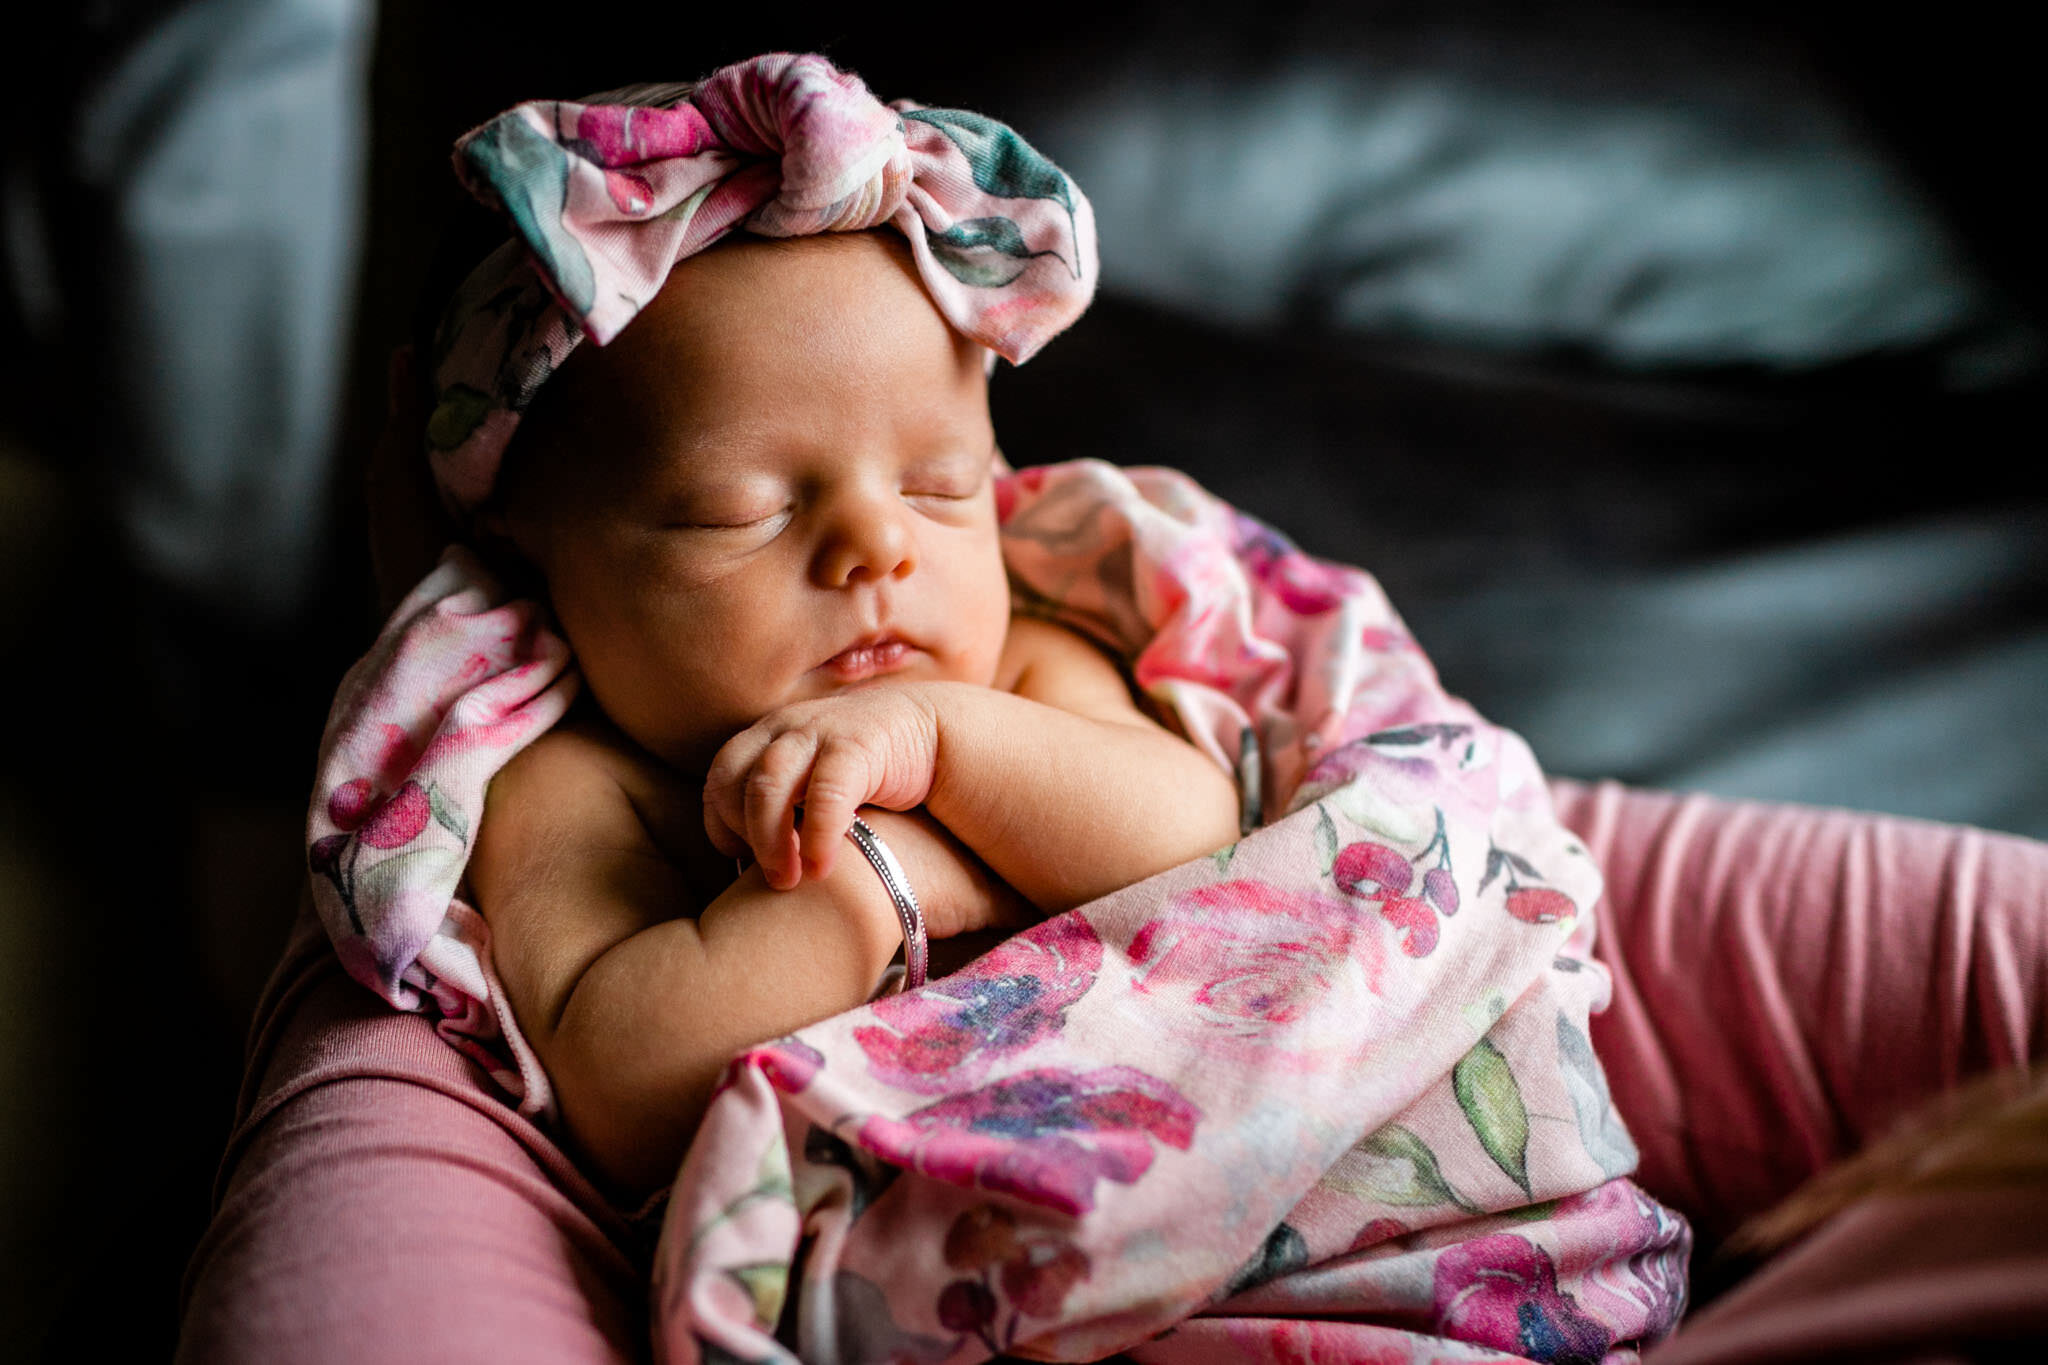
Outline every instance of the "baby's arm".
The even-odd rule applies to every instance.
[[[856,856],[794,892],[771,892],[755,868],[689,918],[695,902],[675,861],[659,848],[631,798],[632,760],[589,736],[558,730],[529,747],[493,781],[470,869],[472,889],[493,933],[493,959],[517,1019],[554,1085],[564,1125],[594,1172],[617,1191],[642,1195],[672,1177],[725,1063],[735,1052],[862,1003],[901,943],[899,919],[878,878]],[[939,934],[976,926],[1000,912],[1005,892],[929,818],[878,813],[874,823],[904,864]]]
[[[731,852],[751,845],[770,885],[785,887],[838,869],[843,829],[862,802],[902,810],[921,805],[995,873],[1043,912],[1062,911],[1219,848],[1237,838],[1239,804],[1233,782],[1211,760],[1140,712],[1116,668],[1098,649],[1062,628],[1024,618],[1013,623],[1008,689],[943,682],[885,683],[782,709],[734,739],[714,762],[706,790],[706,824],[715,843]],[[799,802],[806,807],[801,830],[792,815]]]

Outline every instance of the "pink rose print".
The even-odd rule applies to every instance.
[[[1623,1327],[1619,1334],[1635,1337],[1645,1344],[1660,1340],[1676,1327],[1688,1300],[1687,1268],[1692,1246],[1691,1228],[1684,1218],[1654,1202],[1627,1180],[1615,1179],[1582,1194],[1566,1197],[1557,1203],[1558,1218],[1591,1221],[1599,1227],[1598,1240],[1607,1250],[1584,1270],[1577,1286],[1580,1300],[1606,1321]]]
[[[1171,900],[1166,916],[1146,922],[1133,939],[1128,953],[1137,973],[1132,987],[1139,992],[1187,991],[1195,1015],[1208,1025],[1239,1036],[1253,1036],[1299,1019],[1306,1007],[1332,987],[1336,967],[1356,951],[1356,937],[1352,911],[1334,898],[1284,891],[1260,880],[1239,879],[1198,887]],[[1377,989],[1377,960],[1367,960],[1369,983]]]
[[[1060,1031],[1068,1008],[1086,995],[1103,961],[1103,946],[1092,927],[1080,915],[1067,913],[1014,938],[965,969],[917,991],[877,1001],[870,1009],[881,1024],[857,1027],[853,1036],[868,1058],[872,1073],[889,1084],[926,1094],[978,1083],[996,1060],[1011,1056]]]
[[[1432,1274],[1437,1333],[1556,1365],[1596,1365],[1614,1343],[1613,1333],[1558,1287],[1555,1266],[1548,1254],[1521,1235],[1502,1233],[1453,1245],[1440,1252]]]
[[[567,144],[572,151],[607,168],[626,167],[650,161],[693,155],[715,141],[707,120],[695,106],[687,103],[671,109],[618,105],[593,105],[583,108],[577,116],[576,137]]]
[[[1084,1071],[1053,1067],[1029,1071],[936,1102],[899,1119],[875,1116],[863,1121],[856,1135],[861,1146],[886,1160],[953,1184],[996,1191],[1072,1215],[1092,1210],[1099,1180],[1133,1184],[1151,1167],[1154,1141],[1185,1151],[1190,1144],[1200,1112],[1170,1084],[1133,1068],[1118,1066]]]

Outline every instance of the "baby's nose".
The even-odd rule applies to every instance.
[[[848,507],[837,517],[820,550],[817,561],[818,576],[825,586],[838,587],[858,583],[905,577],[916,569],[914,539],[905,523],[902,507],[880,506],[880,500],[866,500]]]

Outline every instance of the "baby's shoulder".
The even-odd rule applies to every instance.
[[[1109,650],[1068,627],[1036,617],[1014,616],[1011,621],[995,684],[999,689],[1077,713],[1124,717],[1134,713],[1133,697],[1124,671]]]
[[[600,722],[573,716],[524,747],[492,780],[486,798],[486,823],[518,838],[575,836],[580,833],[609,840],[651,838],[645,815],[678,803],[682,788],[679,777]]]

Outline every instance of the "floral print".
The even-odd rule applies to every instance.
[[[820,1024],[738,1060],[679,1176],[656,1263],[658,1328],[672,1356],[790,1360],[818,1352],[965,1362],[997,1355],[1191,1361],[1297,1358],[1592,1360],[1641,1348],[1669,1331],[1683,1305],[1688,1229],[1624,1179],[1635,1157],[1585,1034],[1607,979],[1589,953],[1599,873],[1554,818],[1527,747],[1448,696],[1369,577],[1313,560],[1173,473],[1080,463],[1022,471],[998,484],[1007,559],[1020,608],[1063,620],[1120,652],[1144,690],[1246,789],[1247,833],[1233,846],[1032,928],[953,977]],[[804,1297],[774,1331],[717,1308],[710,1287],[772,1259],[806,1282],[860,1290]],[[722,1212],[755,1181],[751,1154],[765,1140],[791,1151],[792,1202],[749,1238]]]
[[[1070,914],[1015,938],[963,970],[920,991],[884,998],[871,1008],[879,1023],[855,1029],[854,1037],[877,1076],[905,1089],[930,1093],[978,1081],[995,1062],[1061,1030],[1067,1008],[1087,993],[1103,960],[1103,946],[1084,917]]]
[[[1080,462],[1003,480],[1004,550],[1020,605],[1064,620],[1119,652],[1151,698],[1244,787],[1247,833],[1233,846],[1036,926],[956,975],[747,1050],[727,1068],[669,1198],[655,1263],[655,1329],[668,1359],[1099,1357],[1122,1350],[1153,1361],[1280,1358],[1303,1342],[1353,1358],[1587,1358],[1637,1349],[1669,1331],[1683,1305],[1688,1228],[1625,1180],[1635,1155],[1586,1034],[1609,983],[1590,951],[1600,874],[1556,819],[1527,746],[1448,696],[1369,577],[1305,559],[1179,475]],[[349,971],[398,1007],[421,1010],[533,1112],[548,1111],[547,1081],[518,1034],[491,972],[488,932],[455,893],[490,774],[562,713],[574,684],[565,649],[532,605],[509,602],[474,561],[456,552],[408,600],[337,697],[307,818],[314,899]]]
[[[1190,1145],[1199,1115],[1195,1107],[1167,1083],[1134,1068],[1114,1066],[1079,1072],[1053,1067],[1027,1072],[931,1104],[900,1119],[870,1118],[858,1129],[862,1146],[894,1162],[947,1181],[1005,1193],[1073,1215],[1094,1208],[1096,1183],[1105,1179],[1129,1185],[1141,1177],[1153,1162],[1153,1142],[1184,1150]]]

